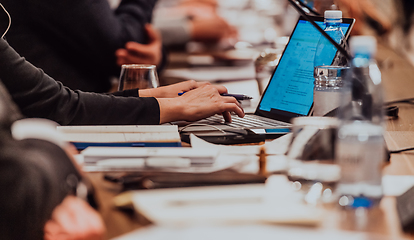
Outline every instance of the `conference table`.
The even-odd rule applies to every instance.
[[[348,230],[383,235],[390,239],[414,239],[414,235],[411,235],[402,231],[396,208],[396,197],[385,196],[378,207],[367,210],[367,220],[365,224],[361,225],[358,219],[358,214],[353,210],[342,210],[335,206],[327,206],[330,213],[328,216],[318,228]],[[91,172],[87,174],[95,188],[97,201],[99,205],[99,211],[103,218],[107,228],[107,238],[109,239],[152,224],[146,218],[130,209],[119,209],[114,206],[113,201],[114,197],[121,193],[122,189],[119,185],[103,180],[104,173],[100,172]],[[414,68],[406,61],[395,52],[384,45],[380,43],[377,58],[378,64],[381,70],[386,101],[394,101],[414,97]],[[385,138],[389,149],[392,150],[414,146],[414,104],[395,104],[399,106],[399,118],[386,118],[386,129]],[[383,172],[384,175],[414,175],[414,151],[397,154],[392,154],[390,162],[384,165]],[[169,79],[169,83],[180,80],[174,79]],[[177,52],[176,59],[180,56]],[[175,62],[170,65],[174,67]],[[376,239],[374,237],[366,239]]]

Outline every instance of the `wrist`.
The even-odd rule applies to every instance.
[[[139,92],[139,97],[161,97],[159,93],[158,94],[159,90],[160,89],[154,88],[152,88],[148,89],[140,89]]]
[[[183,108],[184,105],[179,103],[180,99],[178,98],[157,98],[160,110],[160,124],[180,120],[185,120],[185,118]]]

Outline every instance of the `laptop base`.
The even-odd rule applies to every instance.
[[[208,142],[216,144],[229,145],[233,144],[256,143],[264,142],[266,139],[264,135],[254,134],[256,133],[251,132],[248,134],[244,135],[231,133],[226,133],[224,136],[221,132],[217,131],[211,131],[213,132],[194,133],[184,132],[180,134],[182,143],[183,142],[190,143],[190,135],[193,134],[202,139]]]
[[[286,132],[268,133],[261,134],[245,128],[245,134],[240,133],[228,132],[223,133],[223,132],[217,130],[197,132],[197,131],[188,131],[183,130],[180,134],[182,142],[189,143],[190,145],[190,135],[193,134],[198,137],[208,142],[215,144],[227,145],[240,144],[258,143],[263,142],[268,139],[275,139],[282,136],[286,134]]]

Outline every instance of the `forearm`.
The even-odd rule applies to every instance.
[[[159,124],[159,109],[157,101],[153,98],[122,97],[118,97],[110,95],[90,93],[69,90],[61,85],[61,83],[53,83],[50,81],[45,81],[43,85],[49,85],[49,87],[45,87],[44,90],[29,94],[24,94],[23,97],[19,97],[20,93],[12,92],[12,97],[21,109],[22,113],[28,117],[40,117],[50,119],[64,125],[80,125],[101,124],[105,125],[122,124]],[[28,97],[34,100],[28,102]]]
[[[4,40],[0,40],[0,78],[12,97],[25,116],[30,117],[39,117],[51,119],[63,125],[74,124],[159,124],[159,108],[157,100],[153,98],[118,97],[102,94],[87,93],[79,91],[73,91],[65,87],[51,78],[19,56]]]

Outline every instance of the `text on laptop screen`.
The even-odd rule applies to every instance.
[[[300,115],[307,115],[312,106],[313,100],[314,77],[313,79],[314,57],[318,41],[322,35],[310,22],[303,20],[299,20],[276,70],[264,94],[259,106],[260,110],[269,112],[272,111],[281,111],[288,112]],[[337,50],[332,50],[333,52],[324,53],[325,57],[332,62]],[[346,33],[350,25],[342,22],[341,27],[343,32]],[[324,22],[315,22],[323,29],[325,28]]]

